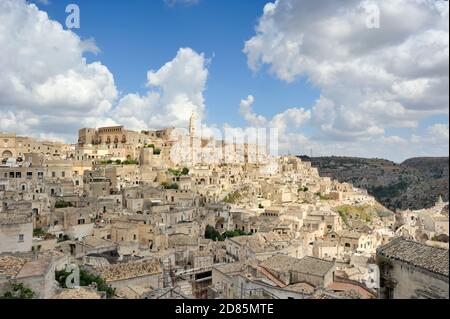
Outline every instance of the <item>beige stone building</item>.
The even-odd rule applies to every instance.
[[[13,215],[0,213],[0,253],[9,252],[27,252],[31,251],[32,247],[33,237],[33,227],[31,215],[19,214],[15,214]]]

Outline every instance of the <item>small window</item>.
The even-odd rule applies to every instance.
[[[18,238],[19,242],[23,242],[24,240],[24,234],[19,234]]]

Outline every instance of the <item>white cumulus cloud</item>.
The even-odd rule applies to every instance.
[[[346,140],[353,145],[347,144],[349,150],[367,147],[367,140],[394,141],[395,137],[384,136],[391,129],[416,129],[421,121],[430,116],[448,115],[449,93],[448,89],[449,81],[448,71],[449,65],[449,12],[448,1],[400,0],[363,1],[359,0],[333,1],[321,0],[277,0],[266,5],[256,27],[254,36],[246,41],[244,49],[250,68],[255,71],[265,68],[278,79],[291,83],[299,77],[306,76],[321,92],[321,97],[311,109],[311,123],[318,131],[323,142],[342,141]],[[379,12],[379,28],[369,28],[368,20],[373,12],[366,9],[375,7]]]
[[[202,117],[205,107],[204,92],[208,75],[207,64],[208,63],[203,54],[200,54],[189,48],[182,48],[178,52],[175,58],[164,65],[157,71],[152,70],[147,72],[147,76],[149,91],[143,96],[136,94],[129,94],[120,99],[117,107],[113,113],[113,118],[117,121],[124,124],[132,129],[157,128],[169,126],[185,127],[192,113],[195,112],[198,117]]]
[[[22,133],[43,133],[52,132],[64,134],[70,129],[75,130],[86,122],[96,123],[105,117],[117,96],[117,92],[113,77],[107,68],[99,62],[87,63],[83,55],[88,48],[96,50],[92,40],[84,41],[71,31],[64,30],[60,23],[50,20],[45,12],[41,11],[33,4],[29,4],[22,0],[0,0],[0,108],[5,117],[0,122],[0,129],[10,130],[13,122],[17,124],[15,131]]]

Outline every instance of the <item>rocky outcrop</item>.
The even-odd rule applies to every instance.
[[[425,157],[409,159],[400,164],[388,160],[346,157],[311,157],[301,156],[302,160],[311,162],[312,166],[317,167],[321,176],[327,176],[340,181],[352,183],[354,186],[364,188],[381,203],[386,207],[392,210],[402,209],[419,209],[432,207],[440,195],[444,201],[448,201],[449,195],[448,181],[449,173],[449,166],[448,157]]]

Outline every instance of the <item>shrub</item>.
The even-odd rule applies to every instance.
[[[6,291],[0,298],[1,299],[33,299],[35,295],[35,292],[29,288],[26,287],[21,283],[10,282],[9,285],[11,286],[11,290]]]
[[[69,202],[67,202],[63,200],[57,200],[55,204],[55,208],[61,208],[72,207],[72,204]]]
[[[136,160],[126,160],[121,163],[124,165],[137,165],[140,163]]]
[[[169,184],[165,182],[163,183],[162,184],[163,188],[166,189],[179,189],[179,185],[176,183]]]
[[[225,240],[225,238],[229,238],[241,236],[248,236],[252,235],[251,233],[247,233],[244,231],[238,229],[238,230],[231,231],[227,231],[222,234],[222,236]]]
[[[103,165],[111,164],[114,162],[111,160],[101,160],[97,162],[98,164]]]
[[[222,236],[213,226],[209,225],[207,225],[205,229],[205,232],[204,237],[207,239],[211,239],[214,241],[222,241],[224,240]]]
[[[104,279],[101,276],[92,274],[87,271],[83,269],[80,269],[80,286],[88,286],[95,282],[98,291],[102,291],[106,292],[107,298],[112,298],[115,294],[115,289],[108,285]],[[72,274],[72,273],[65,270],[55,271],[55,278],[58,282],[61,287],[67,288],[66,284],[66,280],[68,276]]]
[[[185,167],[181,170],[181,171],[177,169],[168,169],[168,172],[175,176],[185,176],[189,174],[189,169]]]
[[[35,228],[33,231],[33,236],[36,237],[42,237],[47,233],[41,229],[43,228]]]

